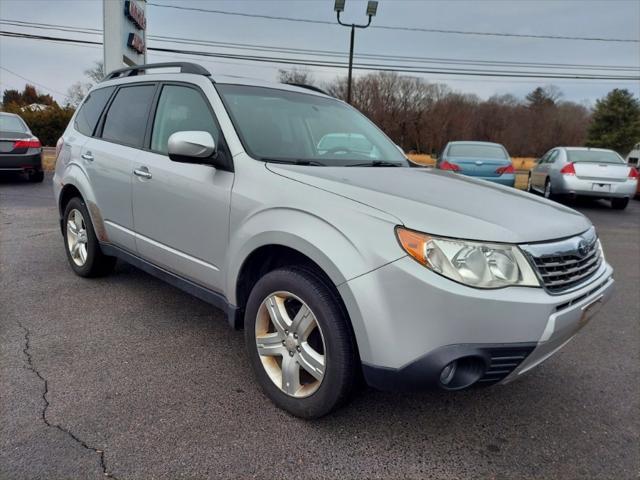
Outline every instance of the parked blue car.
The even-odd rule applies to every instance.
[[[438,158],[436,168],[455,172],[512,187],[515,185],[515,171],[508,153],[503,145],[489,142],[455,141],[447,144]]]

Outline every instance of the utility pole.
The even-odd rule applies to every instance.
[[[366,24],[344,23],[341,20],[340,16],[344,9],[346,0],[335,0],[334,11],[337,12],[337,20],[340,25],[351,28],[350,37],[349,63],[348,68],[347,99],[347,103],[351,104],[352,96],[352,79],[353,57],[354,50],[355,30],[357,28],[363,29],[370,26],[373,16],[375,16],[377,11],[378,1],[369,1],[367,5],[366,14],[368,17],[368,21]]]

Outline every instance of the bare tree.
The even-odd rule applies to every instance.
[[[562,144],[580,145],[584,143],[591,114],[586,107],[572,102],[562,101],[562,92],[553,85],[536,88],[522,100],[511,95],[494,96],[484,101],[476,96],[453,91],[445,84],[429,83],[422,79],[383,72],[355,77],[353,83],[352,104],[366,115],[399,145],[407,151],[431,153],[439,152],[449,140],[470,140],[493,141],[504,144],[513,156],[540,156],[549,148]],[[344,100],[346,96],[346,77],[339,77],[324,87],[331,95]]]
[[[308,70],[303,69],[294,68],[290,70],[279,69],[278,82],[286,84],[295,84],[314,85],[315,81],[312,75]]]
[[[86,96],[88,92],[93,86],[104,78],[103,66],[103,62],[99,61],[95,61],[93,66],[85,70],[84,74],[90,80],[85,82],[79,81],[71,85],[67,91],[66,98],[66,104],[72,107],[77,107]]]

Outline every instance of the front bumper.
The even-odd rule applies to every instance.
[[[42,171],[42,151],[39,149],[30,149],[27,153],[21,154],[0,154],[0,172],[13,172],[36,171]]]
[[[440,373],[447,364],[459,358],[473,358],[479,373],[473,384],[487,384],[510,381],[542,362],[569,341],[586,323],[592,313],[591,304],[600,305],[610,298],[613,286],[612,269],[605,261],[597,272],[580,288],[568,294],[550,295],[543,288],[515,287],[492,290],[476,289],[455,283],[432,272],[408,257],[404,258],[338,286],[350,314],[366,379],[369,384],[380,389],[405,390],[439,386]]]
[[[599,180],[589,179],[582,179],[575,176],[564,175],[552,183],[554,194],[577,196],[588,196],[600,198],[630,198],[634,196],[638,187],[638,180],[629,178],[623,181],[614,181],[603,179]]]

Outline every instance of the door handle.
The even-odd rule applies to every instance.
[[[89,151],[82,154],[81,155],[82,158],[87,161],[93,161],[94,159],[94,158],[91,152]]]
[[[152,175],[149,171],[147,167],[142,167],[133,171],[134,175],[146,179],[151,179]]]

